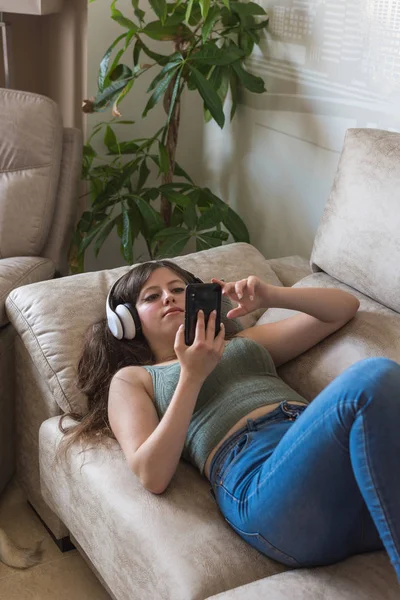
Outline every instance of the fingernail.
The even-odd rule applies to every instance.
[[[238,298],[241,299],[243,297],[242,294],[238,293]]]
[[[254,298],[251,294],[250,299],[251,302],[252,300],[253,302]]]

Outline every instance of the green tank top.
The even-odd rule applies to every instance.
[[[245,415],[258,408],[283,401],[309,403],[277,376],[276,369],[270,354],[262,345],[248,338],[235,337],[227,344],[221,359],[217,366],[205,380],[198,397],[189,426],[182,454],[183,458],[198,467],[202,475],[206,460],[212,450],[234,425]],[[170,365],[152,366],[143,367],[152,375],[154,391],[154,402],[160,421],[167,409],[177,386],[180,374],[180,363],[174,363]]]

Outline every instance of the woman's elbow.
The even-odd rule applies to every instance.
[[[142,469],[139,468],[136,461],[133,460],[129,461],[128,460],[130,469],[138,479],[143,488],[155,495],[161,495],[167,488],[170,482],[164,483],[165,482],[156,481],[152,475]]]

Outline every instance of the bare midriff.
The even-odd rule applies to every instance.
[[[204,471],[205,476],[209,479],[210,472],[209,472],[212,460],[217,451],[226,439],[227,439],[234,433],[245,425],[246,425],[248,419],[254,420],[272,411],[278,407],[281,403],[274,403],[274,404],[263,406],[258,408],[241,418],[228,432],[220,441],[214,448],[210,453],[205,464]],[[304,406],[302,402],[291,401],[290,404],[298,404]]]

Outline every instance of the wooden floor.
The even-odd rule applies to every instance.
[[[110,597],[82,558],[77,550],[73,550],[64,554],[60,551],[27,502],[21,489],[15,480],[11,480],[0,499],[0,525],[17,544],[24,547],[34,546],[37,541],[43,539],[43,546],[44,551],[41,563],[30,569],[23,571],[9,567],[0,562],[0,600],[110,600]]]

